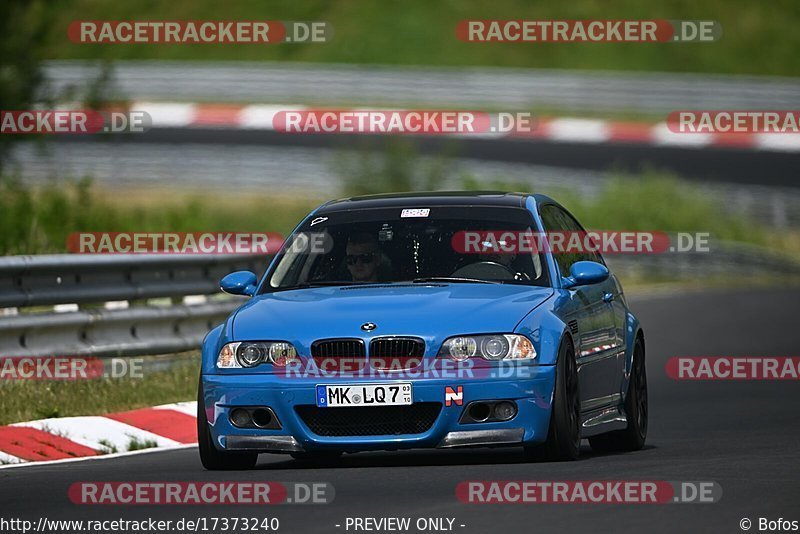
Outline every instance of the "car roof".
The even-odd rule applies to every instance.
[[[526,200],[533,195],[526,193],[495,191],[437,191],[432,192],[398,193],[358,196],[331,201],[319,207],[315,214],[322,214],[336,211],[399,207],[420,208],[435,206],[468,206],[525,207]]]

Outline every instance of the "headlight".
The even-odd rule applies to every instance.
[[[492,360],[499,360],[505,358],[509,352],[510,344],[504,336],[488,336],[482,340],[481,345],[482,353],[485,358]]]
[[[443,344],[438,356],[449,358],[456,361],[464,361],[473,357],[479,357],[490,361],[532,359],[536,358],[536,352],[531,342],[526,336],[513,334],[498,334],[496,335],[462,336],[449,338]]]
[[[289,343],[281,342],[279,343],[273,343],[269,349],[269,360],[275,365],[283,367],[289,363],[297,360],[297,353],[295,348]]]
[[[476,355],[477,349],[477,344],[474,338],[468,337],[456,337],[448,340],[445,344],[447,351],[447,355],[454,360],[459,361],[464,361]]]
[[[236,354],[238,362],[244,367],[253,367],[265,361],[266,351],[265,353],[265,348],[262,344],[250,343],[242,343],[238,349]]]
[[[298,359],[297,352],[293,345],[287,342],[235,342],[226,344],[219,353],[217,363],[217,368],[247,368],[254,367],[263,363],[269,363],[282,367]]]

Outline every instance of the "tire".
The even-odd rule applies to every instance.
[[[198,386],[197,417],[197,429],[198,445],[201,462],[204,468],[208,470],[242,470],[254,468],[259,454],[246,452],[231,452],[221,451],[216,448],[212,440],[204,407],[202,384],[201,382]]]
[[[290,453],[291,457],[300,462],[307,462],[317,464],[333,464],[339,461],[343,453],[336,451],[316,451],[314,452],[298,452]]]
[[[569,338],[563,338],[559,350],[556,369],[555,391],[553,398],[553,405],[546,442],[541,446],[526,447],[526,453],[532,459],[551,461],[568,461],[577,459],[580,451],[580,403],[578,378],[573,345]]]
[[[634,345],[633,366],[625,402],[625,410],[628,422],[626,429],[603,434],[589,438],[589,442],[593,450],[601,452],[615,452],[634,451],[642,449],[646,439],[648,423],[648,402],[645,352],[643,340],[639,337]]]

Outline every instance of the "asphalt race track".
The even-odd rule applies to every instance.
[[[203,472],[195,448],[103,460],[0,470],[0,497],[6,518],[117,519],[271,516],[280,518],[280,533],[343,532],[346,517],[412,517],[455,517],[455,531],[466,533],[514,532],[513,527],[523,527],[526,532],[740,532],[739,521],[746,516],[754,522],[751,531],[758,532],[758,518],[800,520],[800,384],[796,381],[756,382],[752,381],[678,382],[665,377],[665,362],[671,356],[798,356],[797,304],[800,300],[799,289],[746,290],[641,296],[630,301],[641,319],[647,336],[651,419],[647,449],[632,454],[596,455],[585,444],[581,460],[568,463],[526,463],[515,449],[435,452],[373,453],[347,456],[336,467],[315,468],[276,456],[262,455],[258,468],[248,472]],[[331,505],[285,505],[262,508],[250,506],[83,506],[70,503],[66,489],[76,481],[199,481],[325,481],[335,485],[336,499]],[[461,480],[538,480],[637,479],[677,481],[717,481],[724,491],[719,503],[636,505],[558,504],[470,505],[457,501],[454,488]]]

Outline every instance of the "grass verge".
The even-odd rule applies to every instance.
[[[128,443],[127,447],[127,451],[133,451],[140,450],[157,447],[158,445],[156,441],[151,439],[141,440],[135,437],[131,436]]]
[[[0,425],[17,422],[49,418],[85,415],[99,415],[162,404],[192,400],[196,399],[199,361],[175,366],[171,370],[149,373],[140,378],[101,379],[78,381],[7,381],[0,385]],[[131,442],[126,450],[135,450],[152,446],[145,443]],[[117,452],[109,443],[108,453]]]
[[[287,234],[301,218],[323,200],[312,197],[299,198],[252,192],[242,193],[198,192],[194,189],[150,188],[123,188],[107,190],[98,187],[89,179],[66,181],[54,181],[42,186],[29,186],[12,177],[1,177],[0,182],[0,255],[57,253],[66,251],[67,237],[74,232],[258,232],[269,231]]]

